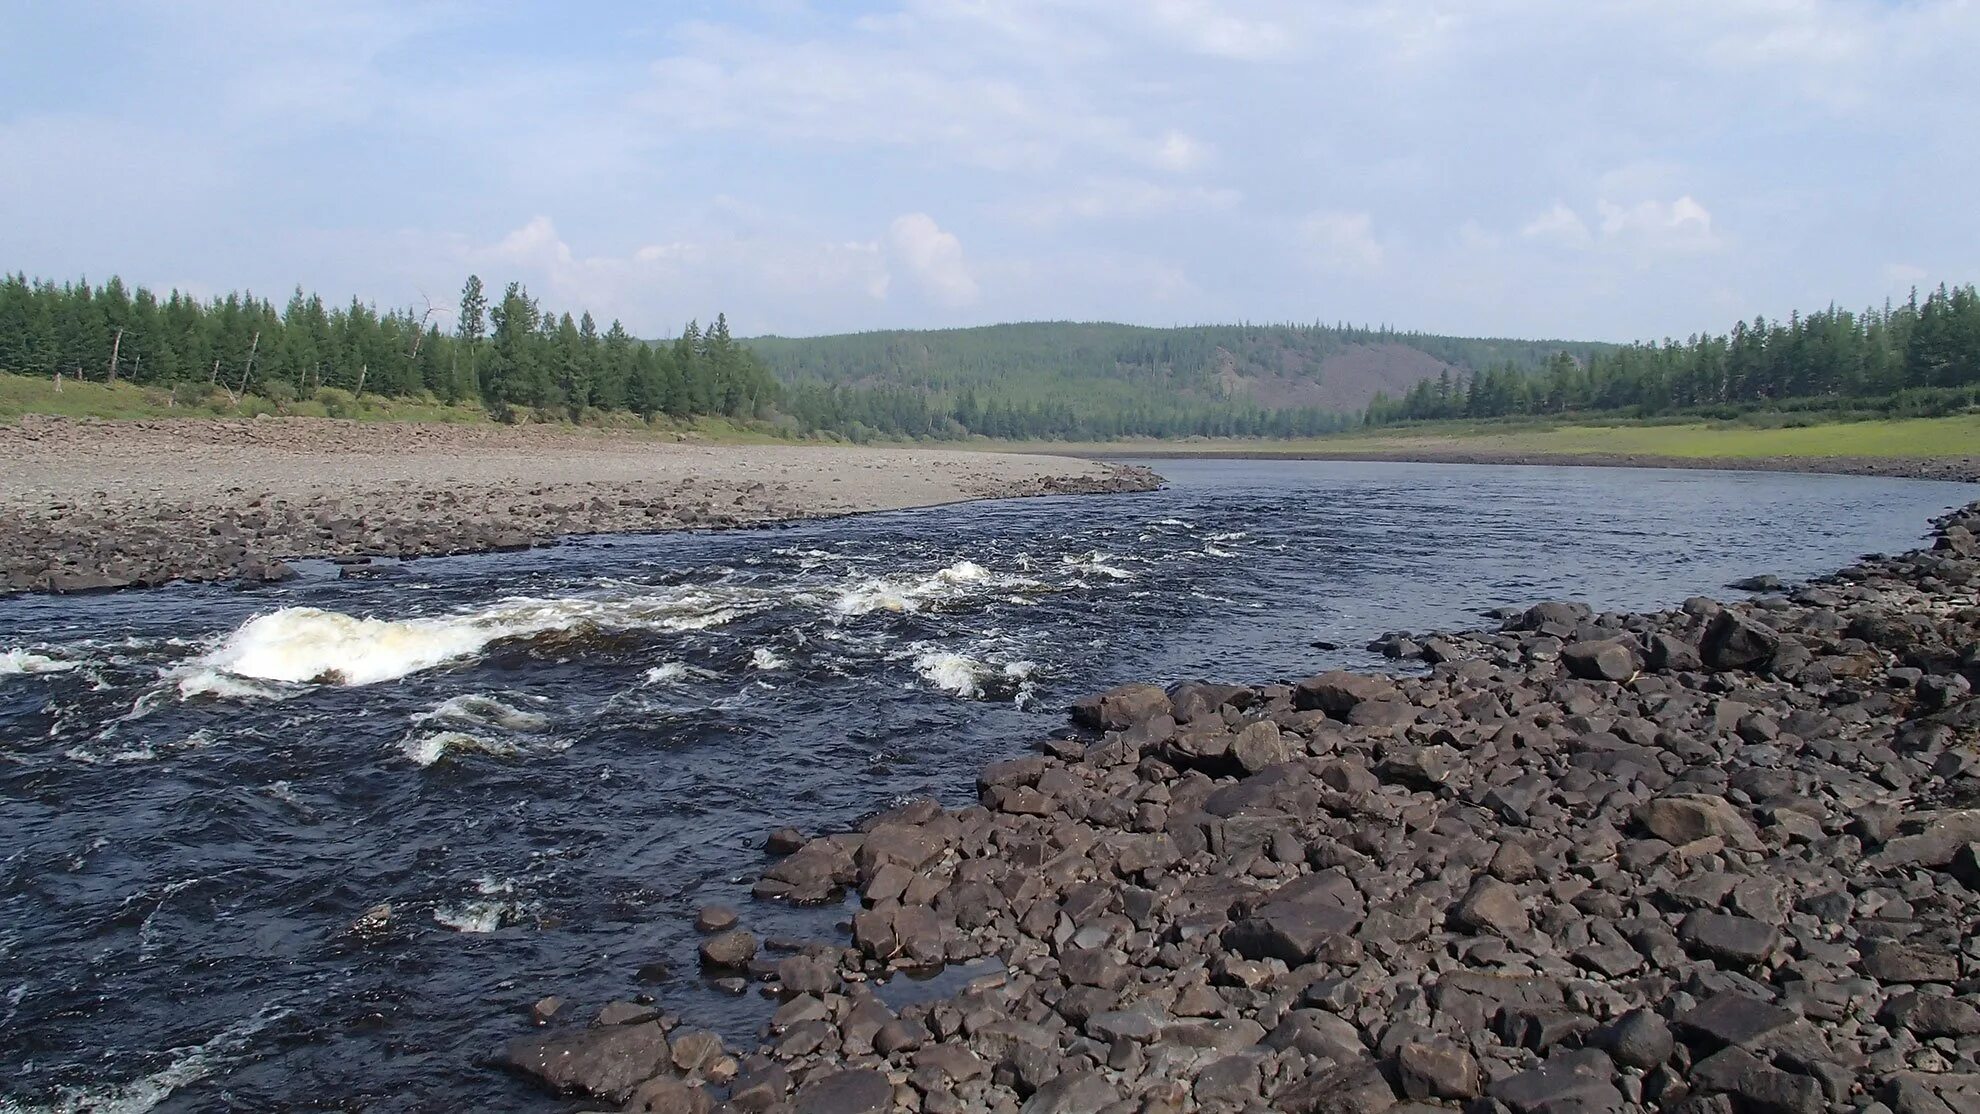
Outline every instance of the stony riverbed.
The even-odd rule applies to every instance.
[[[517,1037],[497,1059],[554,1090],[640,1111],[1020,1111],[1031,1114],[1270,1110],[1370,1114],[1455,1110],[1953,1114],[1980,1109],[1980,829],[1980,503],[1940,520],[1931,549],[1865,561],[1791,592],[1728,605],[1698,597],[1669,612],[1618,615],[1560,602],[1507,611],[1501,629],[1412,639],[1431,669],[1421,677],[1329,672],[1293,684],[1124,686],[1077,704],[1074,733],[982,770],[979,803],[961,809],[915,800],[844,832],[773,834],[756,896],[801,904],[857,897],[849,938],[762,942],[732,910],[704,909],[702,959],[712,976],[749,980],[782,1002],[759,1048],[733,1048],[638,999],[590,1009],[540,1003],[544,1033]],[[954,993],[894,1008],[879,990],[889,970],[987,959]]]

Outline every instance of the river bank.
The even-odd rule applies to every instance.
[[[0,430],[0,591],[72,592],[158,584],[173,580],[279,580],[290,573],[283,561],[300,557],[412,557],[524,548],[572,535],[738,526],[989,498],[1149,490],[1160,481],[1146,470],[1054,456],[852,447],[711,444],[616,433],[522,427],[354,423],[309,418],[108,422],[27,417]]]
[[[1950,1113],[1980,1104],[1980,700],[1980,503],[1939,520],[1932,548],[1865,561],[1790,592],[1727,605],[1698,597],[1669,612],[1618,615],[1558,601],[1507,612],[1499,630],[1418,635],[1423,676],[1327,673],[1292,684],[1124,686],[1076,705],[1076,732],[981,772],[979,804],[955,810],[922,800],[890,808],[847,833],[772,833],[757,898],[800,903],[859,897],[849,940],[763,941],[749,931],[756,911],[704,910],[702,959],[711,977],[751,980],[781,1000],[761,1048],[737,1054],[641,1000],[606,1004],[593,1024],[517,1038],[498,1060],[559,1090],[646,1110],[953,1111],[1322,1111],[1358,1114],[1474,1108],[1530,1113],[1635,1110]],[[929,998],[904,1002],[889,973],[987,958]],[[575,1007],[544,1001],[539,1023],[577,1016]]]
[[[1608,467],[1775,472],[1868,476],[1980,483],[1980,456],[1960,457],[1787,456],[1740,457],[1598,452],[1550,452],[1486,448],[1441,447],[1325,450],[1290,449],[1281,452],[1264,446],[1239,449],[1184,449],[1140,448],[1111,452],[1084,446],[1068,454],[1093,459],[1228,459],[1323,460],[1455,464]]]

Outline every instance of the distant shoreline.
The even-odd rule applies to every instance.
[[[1084,448],[1060,450],[1061,454],[1099,461],[1221,459],[1394,462],[1407,463],[1712,470],[1851,475],[1980,483],[1980,456],[1957,458],[1842,457],[1688,457],[1648,454],[1542,452],[1486,450],[1403,449],[1320,451],[1305,449],[1274,451],[1264,448],[1224,449],[1174,449],[1148,448],[1104,450]]]

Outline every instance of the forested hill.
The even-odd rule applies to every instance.
[[[1783,320],[1736,322],[1728,333],[1612,348],[1585,360],[1553,355],[1542,368],[1497,364],[1460,377],[1425,377],[1399,396],[1374,399],[1365,411],[1368,425],[1411,421],[1600,414],[1646,417],[1686,413],[1725,417],[1752,411],[1820,411],[1936,415],[1980,405],[1980,291],[1971,285],[1938,287],[1921,299],[1915,290],[1907,302],[1854,312],[1834,306]]]
[[[1220,325],[1159,328],[1103,323],[1041,322],[929,331],[883,331],[809,338],[759,337],[743,341],[791,391],[789,402],[802,407],[807,392],[819,403],[850,390],[903,392],[983,424],[982,412],[1006,409],[1022,416],[1054,412],[1084,432],[1110,433],[1114,416],[1127,416],[1122,433],[1214,433],[1225,420],[1241,426],[1231,432],[1312,432],[1361,409],[1379,394],[1397,395],[1419,380],[1494,366],[1537,368],[1563,350],[1582,360],[1610,346],[1590,343],[1464,338],[1350,326],[1300,325]]]

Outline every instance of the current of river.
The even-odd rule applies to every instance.
[[[692,1022],[747,1042],[769,1011],[760,997],[723,997],[695,972],[691,910],[706,902],[737,903],[757,931],[832,940],[844,910],[797,910],[747,902],[764,832],[783,823],[829,831],[906,796],[968,800],[976,769],[1060,728],[1070,698],[1125,680],[1271,679],[1375,662],[1359,645],[1387,630],[1477,626],[1480,608],[1573,596],[1613,609],[1661,608],[1752,573],[1817,576],[1871,549],[1906,549],[1970,490],[1952,484],[1793,475],[1305,462],[1160,462],[1172,486],[1157,493],[984,503],[749,531],[586,539],[548,550],[417,562],[341,579],[325,564],[294,583],[245,591],[189,586],[88,598],[0,600],[0,1111],[563,1109],[479,1063],[546,993],[589,1008],[647,991]],[[655,986],[635,983],[634,971],[656,961],[676,972]],[[355,934],[352,921],[386,903],[384,930]]]

